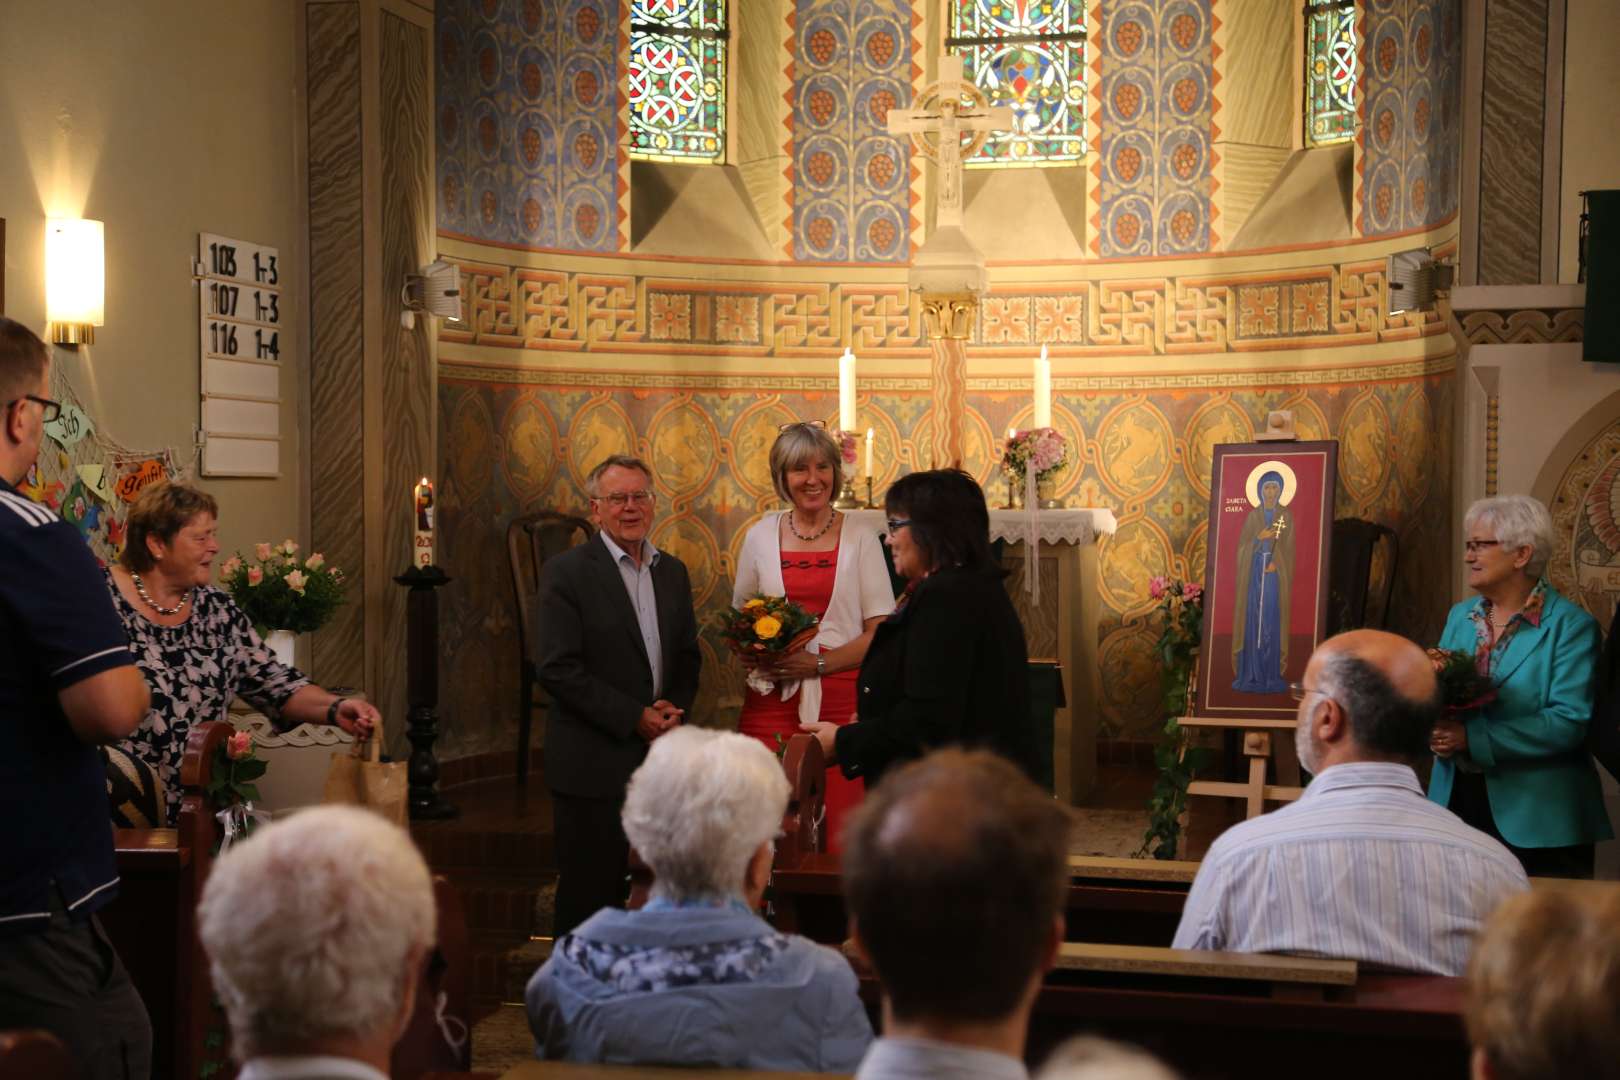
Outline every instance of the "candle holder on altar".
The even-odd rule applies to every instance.
[[[410,590],[407,599],[407,671],[408,737],[412,747],[407,771],[409,815],[414,820],[441,820],[457,816],[460,809],[442,798],[437,789],[439,767],[434,751],[438,730],[437,704],[438,694],[438,676],[437,589],[451,580],[439,567],[414,565],[393,579]]]
[[[865,508],[870,509],[877,508],[873,498],[874,492],[874,479],[869,473],[866,479],[866,497]]]
[[[846,476],[839,494],[832,503],[833,508],[840,510],[852,510],[865,508],[856,491],[853,478]]]

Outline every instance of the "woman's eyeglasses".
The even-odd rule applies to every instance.
[[[912,523],[911,519],[900,519],[890,518],[886,520],[887,530],[887,535],[892,537],[901,529],[910,526]]]
[[[1475,554],[1484,549],[1501,545],[1501,540],[1466,540],[1463,545],[1466,553],[1471,554]]]

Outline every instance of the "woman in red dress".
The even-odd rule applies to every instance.
[[[776,684],[768,694],[748,689],[738,730],[763,741],[774,752],[808,720],[845,724],[856,711],[856,679],[874,628],[894,609],[894,598],[876,531],[854,528],[831,504],[842,483],[842,462],[838,445],[822,424],[787,424],[771,448],[769,462],[775,490],[791,507],[784,512],[767,514],[748,531],[740,554],[733,599],[735,607],[754,595],[784,595],[821,619],[814,639],[800,652],[777,659],[758,673]],[[831,850],[838,850],[843,817],[863,796],[863,784],[830,770],[826,800]]]

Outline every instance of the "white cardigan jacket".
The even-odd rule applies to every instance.
[[[832,595],[817,635],[806,649],[811,652],[834,649],[862,635],[865,620],[890,614],[896,606],[877,532],[853,526],[848,517],[843,521]],[[783,512],[767,514],[749,529],[740,552],[732,603],[735,608],[752,595],[786,595],[781,570],[780,522]],[[819,679],[803,680],[799,709],[800,722],[820,719],[821,691]],[[788,680],[780,686],[781,699],[787,701],[802,687],[799,680]]]

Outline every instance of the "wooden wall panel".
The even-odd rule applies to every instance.
[[[356,3],[326,3],[307,6],[306,49],[309,166],[310,310],[310,473],[312,546],[349,575],[349,599],[326,629],[313,636],[312,676],[324,685],[366,686],[363,460],[363,332],[362,125],[360,9]]]
[[[405,277],[431,260],[434,247],[433,194],[432,90],[429,81],[430,29],[384,10],[381,14],[379,139],[381,154],[381,280],[377,294],[383,306],[380,377],[382,396],[381,431],[382,459],[374,465],[381,473],[382,572],[392,575],[409,566],[412,540],[411,489],[414,480],[433,471],[436,376],[430,340],[430,319],[419,318],[415,330],[404,330],[399,321],[399,288]],[[405,590],[394,585],[383,593],[379,648],[376,656],[379,706],[391,720],[390,746],[402,747],[407,704],[405,696]]]

